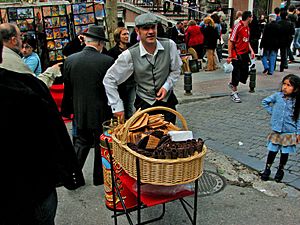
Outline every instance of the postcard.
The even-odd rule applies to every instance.
[[[58,40],[55,40],[55,49],[62,49],[62,41],[60,39],[56,39]]]
[[[75,26],[75,31],[76,35],[78,35],[82,33],[82,31],[81,26]]]
[[[88,23],[95,23],[95,18],[94,13],[89,13],[88,16]]]
[[[47,40],[52,39],[53,39],[53,33],[52,29],[45,29],[46,34],[46,38]]]
[[[56,60],[59,61],[64,59],[64,54],[63,56],[62,50],[58,50],[56,53]]]
[[[51,8],[49,7],[43,7],[43,15],[44,17],[51,16]]]
[[[45,27],[48,28],[52,28],[53,27],[52,24],[52,18],[46,18],[44,19],[45,25]]]
[[[48,41],[47,43],[47,47],[49,50],[53,50],[55,48],[55,44],[54,41]]]
[[[60,38],[60,28],[55,28],[54,30],[53,28],[53,33],[54,39],[59,38]]]
[[[51,7],[51,15],[54,16],[59,16],[59,7],[56,5],[55,5]]]
[[[73,4],[75,5],[72,5],[73,10],[73,14],[79,14],[79,5],[77,4]]]
[[[87,3],[86,6],[86,12],[89,13],[94,12],[94,9],[93,4],[91,4]]]
[[[62,42],[63,49],[69,42],[69,40],[68,39],[63,39]]]
[[[17,20],[17,24],[21,32],[29,30],[28,27],[28,22],[25,20]]]
[[[79,24],[88,24],[88,16],[85,14],[81,15],[79,15],[80,21],[81,23]]]
[[[60,27],[60,24],[59,17],[52,17],[52,27]]]
[[[84,25],[82,26],[81,27],[81,34],[83,32],[87,32],[88,28],[88,25]]]
[[[17,20],[17,9],[15,8],[8,8],[9,19],[12,20]]]
[[[51,61],[55,61],[56,60],[56,56],[55,51],[50,51],[49,54],[49,60]]]
[[[18,19],[34,18],[33,8],[17,8],[17,13]]]
[[[74,15],[74,25],[80,25],[81,23],[81,19],[80,21],[79,15]]]
[[[60,17],[60,26],[67,26],[67,21],[66,17]]]
[[[66,28],[60,28],[60,38],[67,38],[69,36],[68,31],[68,29]]]
[[[66,6],[64,5],[59,5],[59,15],[66,15]]]
[[[34,31],[35,30],[34,25],[34,19],[26,19],[27,23],[27,27],[28,25],[27,29],[29,30],[33,30]]]
[[[86,4],[85,3],[81,3],[80,5],[79,3],[79,13],[86,13]]]

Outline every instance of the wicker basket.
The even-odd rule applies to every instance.
[[[118,140],[114,134],[112,135],[113,143],[113,154],[115,159],[131,177],[137,178],[136,159],[139,157],[141,182],[149,184],[170,186],[192,182],[201,176],[203,172],[204,157],[206,153],[206,147],[204,144],[202,152],[196,155],[187,158],[173,159],[156,159],[147,157],[136,152],[129,148],[126,143],[126,140],[128,132],[128,128],[143,114],[151,111],[162,110],[168,111],[176,115],[182,121],[183,130],[188,130],[186,121],[181,114],[174,110],[166,107],[152,107],[136,113],[129,119],[125,125],[125,131],[121,139],[123,140]]]

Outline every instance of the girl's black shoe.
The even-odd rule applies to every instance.
[[[281,182],[281,180],[282,180],[284,175],[284,171],[282,169],[278,169],[274,178],[275,181],[277,182]]]
[[[262,174],[261,173],[261,178],[264,182],[265,181],[269,180],[269,177],[271,173],[271,169],[270,168],[266,168]]]

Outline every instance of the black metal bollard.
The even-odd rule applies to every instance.
[[[184,72],[184,85],[185,95],[192,95],[191,90],[192,92],[192,73],[190,72]]]
[[[256,68],[254,67],[255,68],[251,68],[249,72],[250,81],[249,84],[250,92],[254,92],[255,91],[256,83]]]

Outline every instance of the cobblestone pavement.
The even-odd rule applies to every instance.
[[[243,163],[252,167],[258,170],[263,170],[266,159],[267,151],[265,146],[267,134],[271,131],[269,123],[270,117],[261,105],[261,99],[275,92],[273,90],[260,90],[253,94],[246,92],[240,94],[243,101],[240,105],[232,102],[228,96],[216,98],[212,98],[200,101],[178,105],[178,110],[186,119],[190,130],[194,131],[194,136],[203,138],[207,143],[209,147],[221,152],[227,149],[229,154],[240,161],[244,161]],[[285,168],[288,174],[283,181],[299,188],[300,168],[299,151],[297,154],[291,155]],[[279,153],[273,167],[277,167],[278,163]],[[275,174],[273,170],[273,175]]]

